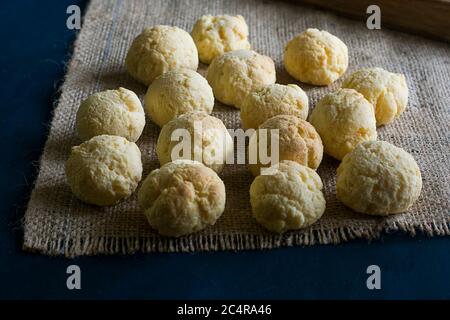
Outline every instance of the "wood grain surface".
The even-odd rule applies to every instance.
[[[307,3],[316,6],[333,10],[347,16],[357,18],[365,21],[369,15],[365,12],[369,5],[378,5],[381,10],[381,28],[388,27],[401,30],[406,32],[418,34],[450,42],[450,0],[335,0],[331,1],[327,0],[297,0],[297,2]]]

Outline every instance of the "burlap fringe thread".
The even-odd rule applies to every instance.
[[[114,254],[131,254],[139,252],[145,253],[154,252],[186,252],[227,250],[236,251],[241,250],[270,249],[283,246],[309,246],[319,244],[336,244],[359,238],[371,241],[380,238],[384,233],[403,232],[413,236],[421,233],[430,236],[441,236],[450,235],[450,221],[443,223],[422,224],[414,226],[399,221],[388,224],[382,224],[376,229],[346,226],[328,230],[306,230],[302,233],[278,235],[272,234],[263,235],[259,234],[197,235],[191,235],[179,238],[159,237],[156,234],[154,238],[131,237],[121,238],[106,237],[66,239],[62,238],[56,239],[47,238],[43,239],[27,239],[23,246],[24,250],[43,253],[54,256],[61,255],[72,258],[83,255]]]

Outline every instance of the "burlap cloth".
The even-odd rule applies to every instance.
[[[449,235],[450,157],[450,139],[449,134],[450,112],[449,86],[450,82],[450,45],[402,33],[386,30],[369,31],[364,23],[345,19],[323,11],[284,2],[252,1],[123,1],[92,0],[88,8],[74,50],[59,102],[55,110],[49,136],[41,159],[40,170],[24,219],[24,248],[46,254],[73,256],[82,255],[164,251],[235,250],[273,248],[281,246],[338,243],[355,238],[374,239],[382,233],[399,230],[414,234],[419,231],[431,235]],[[362,67],[378,66],[405,74],[410,91],[409,105],[401,117],[393,123],[379,129],[379,137],[405,149],[415,157],[422,171],[423,189],[420,198],[408,213],[382,218],[355,214],[338,202],[335,196],[335,172],[339,162],[325,156],[318,172],[323,179],[327,208],[321,220],[306,230],[290,232],[280,236],[266,231],[252,219],[248,192],[253,178],[244,165],[228,165],[221,175],[226,185],[227,199],[226,210],[215,226],[198,233],[177,239],[160,236],[150,229],[138,207],[135,195],[115,206],[102,208],[84,204],[74,197],[66,183],[64,169],[71,147],[80,143],[75,134],[74,127],[76,111],[81,101],[94,92],[123,86],[134,91],[142,98],[147,88],[127,76],[124,67],[124,58],[132,40],[144,27],[159,24],[175,25],[189,31],[199,15],[221,13],[244,15],[250,29],[250,40],[255,50],[273,58],[277,66],[277,81],[284,84],[295,82],[282,67],[283,48],[287,41],[297,33],[309,27],[328,30],[343,40],[348,46],[350,57],[348,74]],[[145,130],[138,143],[143,155],[144,175],[158,167],[155,145],[159,129],[148,120]],[[240,128],[239,112],[235,109],[216,103],[213,115],[223,120],[228,128]],[[328,87],[301,86],[308,93],[312,107],[320,97],[340,86],[341,80]],[[201,65],[200,72],[204,74],[206,67]]]

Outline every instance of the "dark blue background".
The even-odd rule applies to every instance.
[[[402,235],[390,235],[377,242],[356,241],[338,246],[324,246],[285,248],[268,251],[230,252],[186,254],[138,254],[133,256],[85,257],[74,260],[49,257],[21,252],[22,234],[20,223],[37,169],[36,165],[43,147],[54,102],[65,71],[75,33],[66,28],[66,7],[71,4],[79,4],[84,8],[85,2],[77,0],[51,1],[12,1],[2,1],[0,8],[0,113],[1,154],[0,159],[0,298],[175,298],[179,299],[192,298],[342,298],[450,298],[450,238],[411,237]],[[66,267],[71,264],[78,264],[82,271],[82,290],[70,291],[66,289]],[[382,290],[371,291],[366,288],[366,267],[372,264],[380,265],[382,272]]]

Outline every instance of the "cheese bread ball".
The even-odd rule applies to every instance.
[[[247,39],[248,35],[248,27],[244,18],[240,15],[235,16],[227,15],[219,15],[215,16],[209,15],[204,15],[196,21],[191,34],[198,49],[200,61],[209,65],[214,58],[230,51],[245,49],[248,50],[251,46]]]
[[[145,111],[149,116],[158,126],[162,126],[177,116],[188,113],[192,111],[204,111],[209,114],[211,113],[214,105],[214,98],[212,90],[206,79],[196,72],[188,69],[166,72],[156,79],[149,87],[144,99]]]
[[[87,203],[102,206],[113,205],[132,194],[141,180],[142,172],[141,152],[135,143],[129,141],[123,137],[107,135],[100,135],[72,148],[70,156],[66,164],[66,173],[67,181],[74,195],[81,200]]]
[[[261,175],[255,178],[250,188],[250,198],[253,215],[260,224],[269,230],[274,232],[281,233],[290,230],[305,228],[316,222],[324,213],[326,206],[326,202],[322,192],[323,184],[318,174],[313,170],[307,167],[292,161],[281,161],[277,167],[273,167],[274,173],[269,175]]]
[[[149,85],[159,76],[166,72],[173,70],[178,70],[184,68],[197,70],[198,64],[198,54],[197,49],[193,40],[189,33],[177,27],[161,25],[157,25],[149,28],[144,29],[142,33],[135,38],[127,54],[126,58],[125,65],[130,75],[144,84]]]
[[[180,236],[196,232],[214,224],[224,211],[226,199],[225,187],[223,182],[214,171],[198,162],[187,160],[175,160],[151,172],[144,181],[138,193],[138,202],[152,228],[156,229],[160,234],[168,236]]]
[[[299,86],[292,84],[287,85],[273,84],[250,92],[244,100],[240,112],[242,125],[245,129],[252,128],[257,128],[265,121],[274,116],[283,114],[288,115],[293,115],[306,121],[308,114],[308,98],[306,94]]]
[[[340,89],[335,92],[325,95],[317,104],[313,110],[310,118],[310,122],[315,128],[320,135],[323,142],[325,152],[335,158],[340,160],[358,144],[364,141],[377,140],[376,124],[373,106],[361,94],[354,90],[350,89]]]
[[[192,112],[176,118],[172,120],[163,126],[157,141],[156,151],[160,164],[163,165],[168,162],[179,159],[186,159],[199,161],[216,172],[221,172],[226,162],[227,157],[231,157],[233,153],[233,141],[227,129],[221,120],[215,117],[209,115],[204,112]],[[186,154],[179,144],[188,142]]]
[[[310,28],[289,41],[285,48],[284,55],[284,65],[288,73],[293,77],[299,81],[315,85],[329,85],[345,73],[348,66],[348,51],[347,47],[340,39],[326,31],[321,31],[317,29]]]
[[[135,93],[124,88],[120,88],[116,90],[111,90],[95,93],[82,102],[78,110],[76,118],[76,128],[79,138],[83,141],[88,140],[95,136],[106,134],[107,135],[115,135],[123,137],[133,142],[138,140],[145,126],[145,117],[144,110],[139,99]]]
[[[407,211],[419,197],[422,186],[422,182],[420,170],[414,158],[404,150],[384,141],[367,141],[359,144],[353,151],[346,155],[337,170],[337,182],[336,187],[338,199],[355,211],[373,215],[387,215]]]
[[[258,89],[267,85],[275,83],[276,78],[274,61],[269,57],[261,55],[254,51],[246,50],[238,50],[226,53],[214,59],[208,68],[206,77],[213,90],[215,98],[224,104],[231,105],[239,109],[246,95],[252,91]]]
[[[370,68],[358,70],[354,73],[347,79],[346,79],[341,87],[354,89],[364,95],[367,100],[375,106],[375,115],[378,126],[390,123],[404,111],[407,105],[408,97],[408,90],[405,78],[403,74],[398,74],[389,72],[381,68]]]
[[[266,155],[271,156],[271,151],[272,146],[271,141],[271,130],[278,129],[279,139],[279,161],[284,160],[290,160],[309,167],[316,170],[322,161],[323,153],[323,146],[320,136],[312,125],[306,121],[291,115],[279,115],[269,119],[262,124],[250,138],[249,143],[249,170],[256,176],[260,174],[260,169],[268,167],[273,164],[262,164],[259,157],[260,153],[259,146],[263,129],[267,129],[267,148]],[[250,163],[251,159],[252,146],[257,147],[252,150],[259,152],[253,157],[257,159],[257,163]]]

